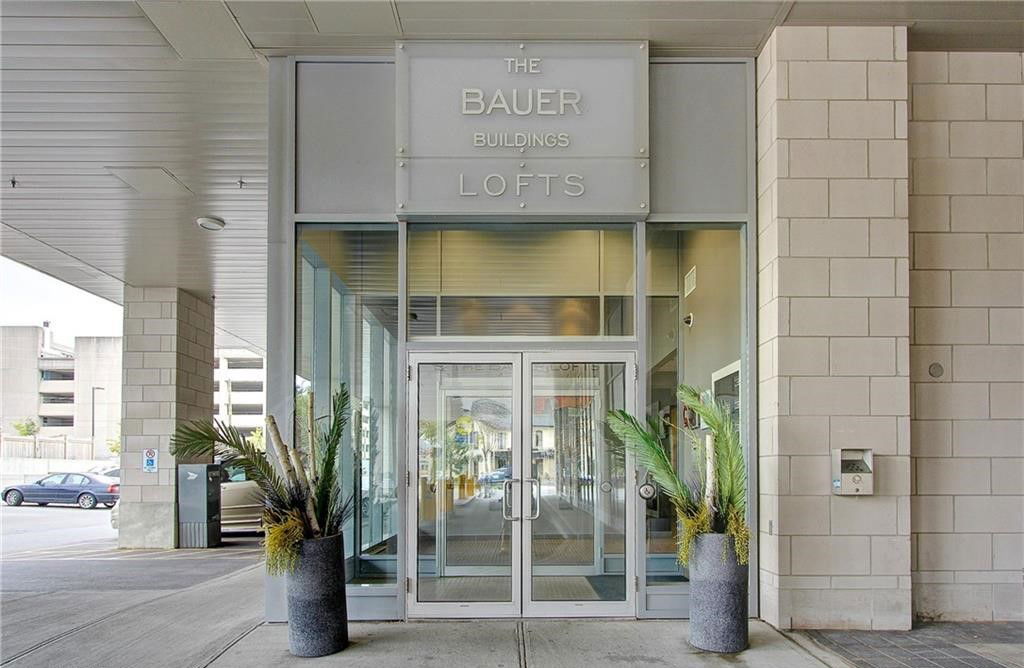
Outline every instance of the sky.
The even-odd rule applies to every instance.
[[[0,257],[0,325],[32,325],[41,326],[43,321],[50,320],[55,341],[72,345],[75,336],[122,336],[122,307],[4,257]]]

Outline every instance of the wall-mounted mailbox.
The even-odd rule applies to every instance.
[[[831,450],[832,494],[845,495],[873,495],[873,453],[871,449],[861,449],[844,448]]]

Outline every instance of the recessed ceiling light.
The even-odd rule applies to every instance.
[[[226,224],[223,219],[215,216],[201,216],[196,219],[196,225],[205,230],[212,231],[218,231],[224,228]]]

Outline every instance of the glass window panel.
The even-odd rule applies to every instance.
[[[698,387],[734,405],[739,424],[739,384],[743,331],[743,256],[742,229],[713,229],[651,224],[647,226],[648,341],[647,354],[648,414],[660,424],[663,444],[682,475],[687,475],[692,464],[687,438],[669,425],[697,425],[693,416],[684,414],[675,394],[677,386],[682,383]],[[679,528],[671,505],[666,495],[660,494],[646,503],[646,564],[648,585],[670,584],[686,581],[689,572],[677,562],[676,547]]]
[[[578,227],[522,224],[514,226],[458,227],[410,226],[409,243],[410,337],[439,336],[630,336],[634,334],[633,311],[634,275],[633,226],[618,226],[584,229]]]
[[[343,438],[340,465],[344,491],[355,498],[355,517],[344,527],[346,556],[352,558],[346,574],[350,582],[369,584],[394,583],[397,571],[398,532],[397,483],[397,440],[398,234],[395,226],[299,226],[296,248],[296,441],[309,448],[309,416],[324,425],[330,413],[331,394],[344,384],[351,395],[351,416]]]

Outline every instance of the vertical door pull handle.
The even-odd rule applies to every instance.
[[[520,519],[512,515],[512,506],[510,492],[512,488],[512,484],[520,481],[517,479],[508,479],[503,482],[502,513],[503,519],[507,521],[517,521]]]
[[[531,495],[531,514],[526,518],[529,520],[536,520],[540,514],[540,483],[539,479],[530,478],[524,479],[524,483],[529,483],[531,486],[530,497]],[[536,495],[534,495],[534,489],[536,489]]]

